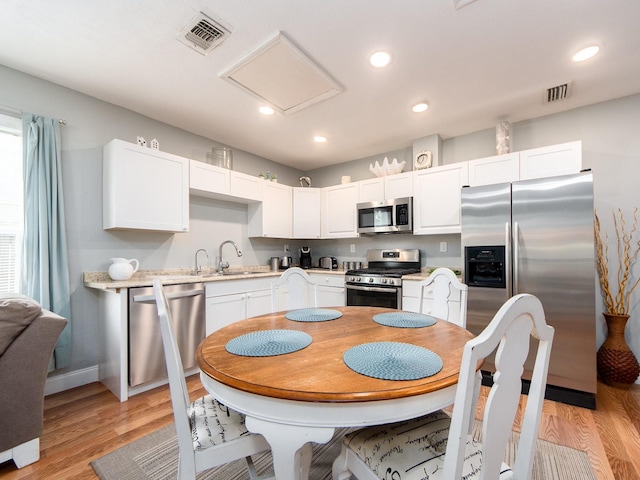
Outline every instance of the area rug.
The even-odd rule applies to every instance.
[[[91,462],[92,467],[101,480],[172,480],[176,478],[178,451],[174,426],[169,425],[159,430]],[[595,480],[587,455],[581,451],[542,440],[538,440],[532,480]],[[330,480],[332,461],[340,454],[341,438],[348,429],[337,429],[332,441],[323,445],[314,444],[310,480]],[[244,460],[239,460],[197,475],[197,480],[245,480],[249,478]],[[272,470],[272,460],[270,452],[253,457],[256,469],[260,474]],[[513,431],[505,457],[505,462],[512,464],[515,456],[515,448],[519,434]],[[478,435],[481,424],[477,421],[474,427],[474,435]]]

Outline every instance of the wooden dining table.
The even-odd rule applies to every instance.
[[[417,417],[453,404],[464,344],[474,335],[459,326],[440,320],[429,326],[417,328],[401,328],[383,325],[372,320],[377,314],[400,311],[376,307],[345,306],[329,309],[342,314],[339,318],[326,321],[297,321],[288,319],[285,311],[248,318],[211,333],[199,346],[197,354],[201,380],[206,390],[224,404],[246,415],[246,425],[249,431],[262,434],[271,446],[275,476],[279,480],[307,479],[311,462],[311,442],[324,443],[330,441],[337,427],[357,427],[383,424]],[[357,373],[346,364],[343,356],[350,348],[374,342],[398,342],[427,349],[439,356],[443,363],[440,371],[424,378],[405,380],[387,380]],[[313,339],[308,346],[291,353],[266,356],[241,355],[227,351],[227,343],[239,337],[268,330],[291,330],[305,332]]]

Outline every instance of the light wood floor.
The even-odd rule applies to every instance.
[[[101,384],[95,383],[46,397],[45,402],[44,434],[41,438],[41,460],[18,471],[12,461],[0,465],[1,480],[26,479],[97,479],[89,462],[173,421],[167,387],[161,387],[133,397],[122,404]],[[540,437],[552,442],[570,446],[587,452],[598,480],[636,480],[640,478],[640,386],[635,385],[628,391],[615,389],[599,383],[597,399],[598,409],[593,411],[545,400]],[[205,394],[197,375],[189,378],[188,384],[192,399]],[[482,398],[478,405],[480,415],[483,405]]]

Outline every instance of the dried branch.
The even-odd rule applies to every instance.
[[[640,240],[634,239],[638,228],[637,207],[633,213],[633,223],[631,229],[627,231],[627,226],[621,208],[613,212],[613,220],[616,233],[618,265],[616,280],[617,280],[617,292],[613,295],[609,279],[608,256],[608,236],[606,232],[602,235],[600,222],[596,211],[594,224],[595,230],[596,265],[606,312],[616,314],[628,314],[630,310],[630,301],[631,293],[640,285],[640,276],[629,289],[628,284],[633,281],[631,277],[633,269],[640,252]]]

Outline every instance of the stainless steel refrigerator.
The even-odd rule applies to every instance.
[[[467,328],[477,334],[486,326],[506,299],[518,293],[529,293],[538,297],[543,304],[547,322],[555,328],[548,378],[548,397],[568,403],[594,408],[597,382],[596,361],[594,234],[593,174],[587,171],[578,174],[484,186],[463,188],[461,194],[462,249],[464,257],[464,281],[469,286]],[[524,377],[529,379],[533,363],[531,349]],[[482,370],[493,371],[493,359],[489,359]],[[556,390],[555,396],[549,394],[551,388]]]

